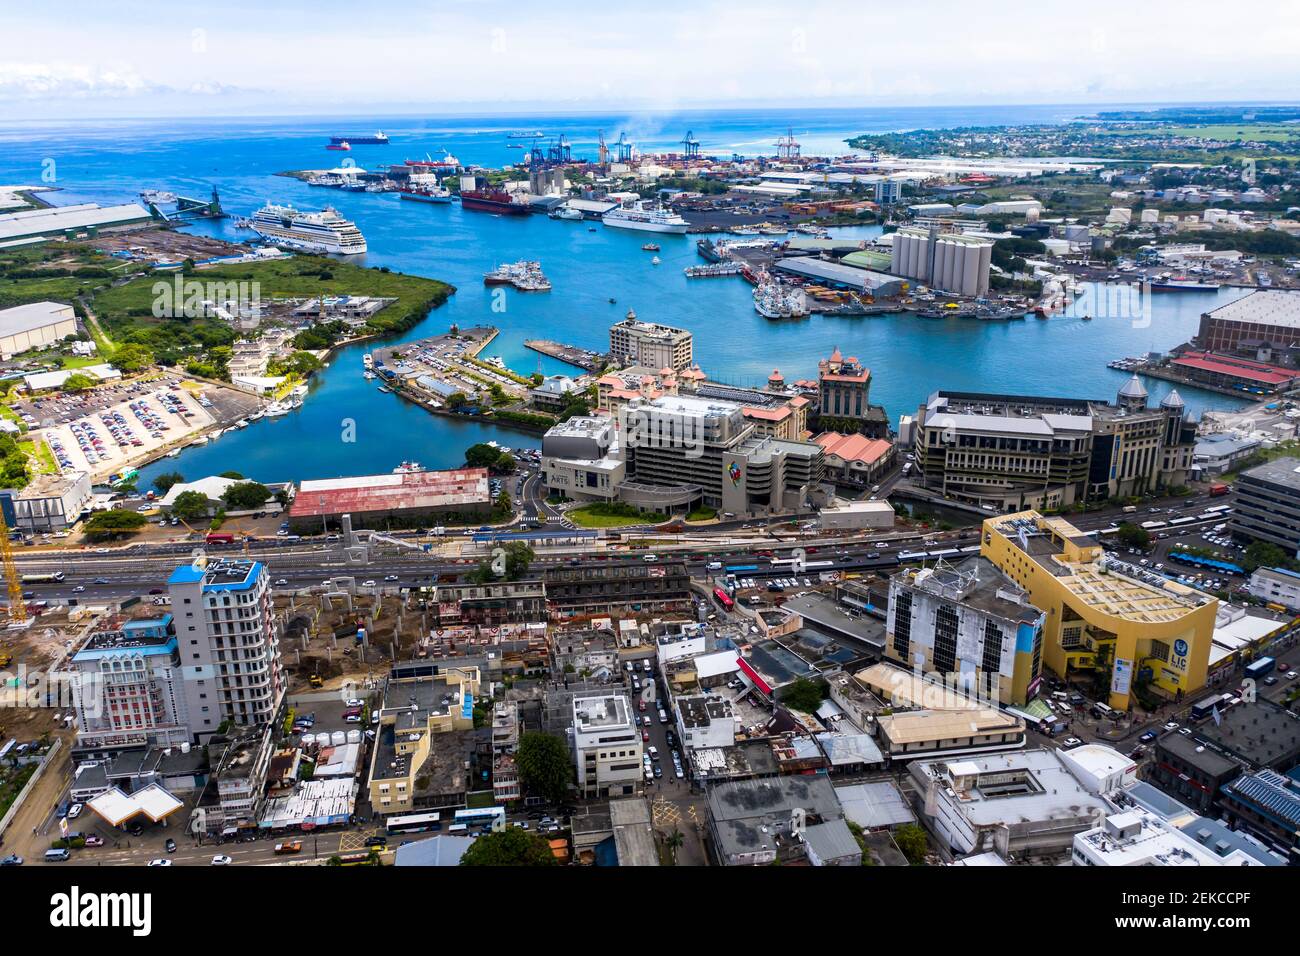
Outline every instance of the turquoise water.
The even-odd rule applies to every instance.
[[[496,325],[502,332],[485,354],[499,354],[517,371],[566,372],[567,366],[524,349],[523,340],[541,336],[600,350],[608,346],[608,326],[632,308],[644,319],[687,328],[695,334],[695,358],[713,377],[738,384],[759,384],[777,367],[789,379],[815,377],[817,361],[837,346],[873,369],[872,399],[884,405],[895,423],[937,388],[1108,398],[1127,377],[1104,366],[1112,358],[1175,346],[1194,333],[1200,313],[1242,291],[1157,296],[1151,327],[1134,329],[1128,320],[1102,318],[992,323],[895,317],[769,322],[753,311],[750,287],[739,278],[686,280],[681,269],[699,262],[692,237],[658,235],[660,266],[641,247],[648,235],[538,217],[502,218],[445,206],[401,202],[396,196],[317,189],[273,173],[288,169],[329,167],[347,156],[363,167],[450,150],[463,162],[495,165],[518,160],[520,151],[506,148],[504,130],[539,128],[568,134],[577,154],[594,153],[594,129],[619,130],[620,117],[481,118],[418,124],[409,119],[269,122],[119,123],[57,127],[0,126],[0,183],[36,182],[53,159],[61,203],[128,201],[143,187],[203,196],[215,184],[229,213],[247,214],[269,199],[315,209],[328,202],[360,225],[370,252],[351,261],[443,279],[459,291],[403,339],[413,339],[445,331],[449,325]],[[173,468],[192,478],[231,468],[265,481],[375,473],[412,458],[434,468],[459,464],[466,446],[491,437],[508,445],[537,444],[536,436],[432,415],[378,390],[361,377],[361,347],[341,351],[314,381],[305,407],[142,469],[145,477]],[[854,131],[1063,119],[1080,112],[1066,107],[695,114],[657,119],[636,138],[647,147],[668,148],[689,127],[709,152],[770,152],[769,144],[790,125],[807,148],[828,151]],[[554,288],[549,294],[507,294],[505,311],[496,312],[481,275],[501,261],[539,259]],[[347,155],[323,150],[326,135],[384,128],[394,140],[388,147],[356,147]],[[1182,390],[1192,412],[1238,404],[1212,393]],[[228,221],[198,224],[192,229],[237,240],[245,236]],[[1155,401],[1168,391],[1163,383],[1147,382]],[[837,235],[872,235],[876,229],[836,230]],[[355,443],[341,440],[354,429]]]

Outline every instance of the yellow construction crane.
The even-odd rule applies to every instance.
[[[8,588],[9,600],[8,618],[11,623],[20,623],[27,620],[27,614],[20,575],[14,557],[10,539],[10,532],[2,510],[0,510],[0,559],[3,563]]]

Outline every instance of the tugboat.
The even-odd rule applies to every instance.
[[[646,243],[641,247],[642,251],[647,251],[658,252],[661,248],[659,244],[655,243]]]

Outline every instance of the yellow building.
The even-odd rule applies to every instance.
[[[1139,571],[1106,559],[1100,544],[1061,518],[1046,518],[1033,510],[988,519],[984,522],[981,553],[1028,592],[1029,602],[1045,612],[1043,651],[1045,666],[1064,678],[1070,670],[1099,670],[1109,675],[1110,707],[1129,710],[1135,680],[1147,683],[1154,692],[1170,698],[1195,692],[1204,685],[1218,604],[1215,599],[1163,578],[1142,579]]]
[[[369,789],[371,806],[381,814],[408,812],[420,804],[422,797],[437,797],[464,787],[463,759],[454,754],[449,759],[439,760],[435,752],[435,736],[473,729],[473,704],[479,692],[480,674],[477,666],[445,667],[436,675],[407,678],[390,678],[385,688],[373,752]]]

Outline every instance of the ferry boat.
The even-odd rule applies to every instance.
[[[393,474],[419,473],[425,470],[424,466],[415,461],[407,461],[403,460],[398,466],[393,469]]]
[[[462,209],[512,215],[527,215],[531,210],[530,203],[502,189],[488,187],[461,192]]]
[[[451,202],[451,194],[448,189],[441,187],[403,187],[399,192],[399,199],[436,204],[447,204]]]
[[[629,207],[623,207],[611,210],[602,216],[602,221],[606,226],[661,233],[684,234],[690,225],[682,216],[660,205],[640,201]]]
[[[293,207],[267,204],[250,219],[250,227],[260,235],[273,242],[308,251],[334,253],[349,255],[365,253],[367,249],[366,241],[355,224],[345,219],[333,208],[327,207],[320,212],[301,212]]]
[[[342,143],[358,144],[363,145],[385,145],[389,143],[389,138],[383,131],[378,131],[372,135],[348,136],[331,136],[330,141],[331,145]]]

